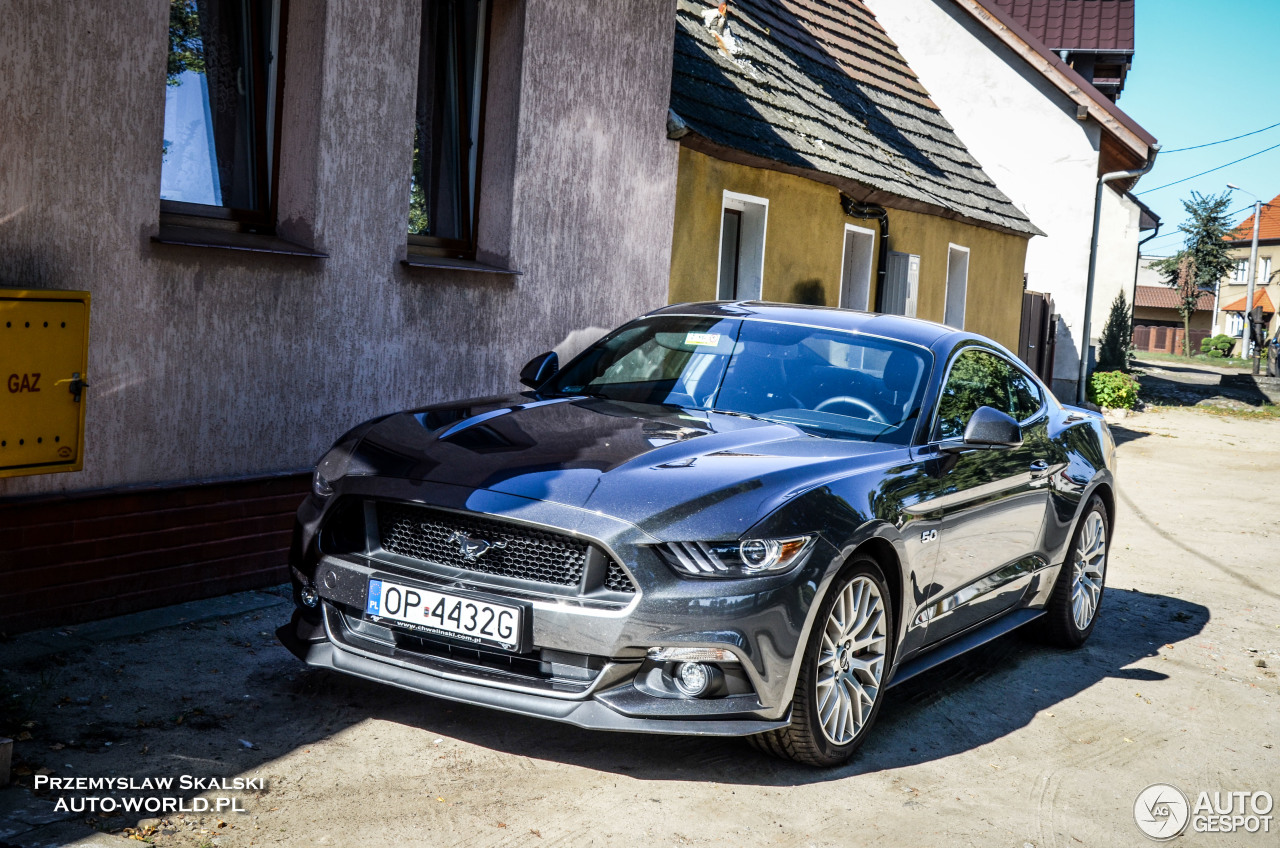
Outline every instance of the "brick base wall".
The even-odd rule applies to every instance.
[[[138,488],[0,502],[0,633],[10,634],[52,625],[70,624],[281,583],[287,579],[287,559],[294,514],[309,486],[309,475],[299,474],[246,480]]]

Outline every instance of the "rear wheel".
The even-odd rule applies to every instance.
[[[846,761],[862,743],[882,702],[883,681],[893,652],[894,617],[884,577],[874,560],[861,556],[850,562],[820,609],[802,663],[793,699],[791,724],[784,728],[748,738],[755,747],[773,755],[816,766],[832,766]]]
[[[1048,641],[1061,647],[1077,648],[1086,641],[1095,626],[1104,588],[1110,540],[1108,516],[1104,502],[1095,494],[1091,499],[1073,537],[1067,558],[1063,565],[1043,619],[1042,633]]]

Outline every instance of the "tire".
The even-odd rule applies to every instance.
[[[1068,552],[1042,620],[1041,635],[1051,644],[1065,648],[1077,648],[1084,644],[1095,627],[1104,589],[1110,543],[1109,520],[1106,508],[1100,497],[1093,495],[1073,535]]]
[[[836,580],[818,612],[805,651],[792,703],[790,724],[786,727],[747,738],[755,748],[775,756],[818,767],[831,767],[847,761],[864,741],[883,700],[883,681],[893,659],[896,617],[882,572],[874,560],[864,556],[853,558]]]

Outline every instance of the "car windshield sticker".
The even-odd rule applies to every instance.
[[[699,333],[691,332],[686,334],[685,344],[699,346],[717,346],[720,341],[721,335],[717,333]]]

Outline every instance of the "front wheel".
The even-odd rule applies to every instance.
[[[813,766],[833,766],[845,762],[862,743],[877,714],[882,700],[883,680],[892,656],[894,617],[885,581],[877,564],[868,557],[858,557],[847,566],[820,609],[802,663],[793,699],[791,724],[784,728],[748,738],[754,746],[768,753]]]
[[[1044,616],[1042,632],[1048,641],[1061,647],[1072,648],[1081,646],[1087,639],[1095,626],[1104,588],[1110,539],[1108,514],[1101,499],[1095,494],[1091,499],[1076,531]]]

